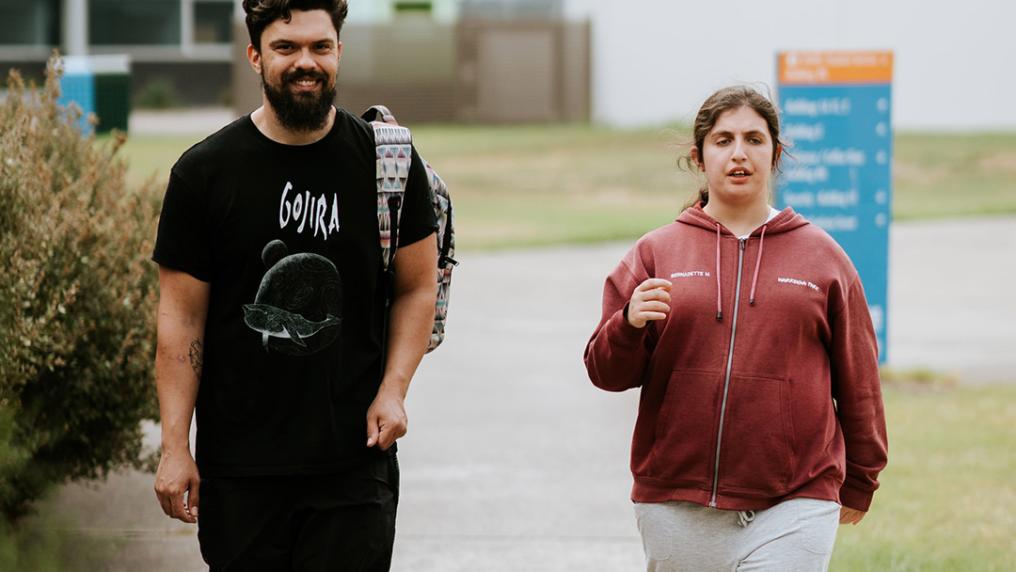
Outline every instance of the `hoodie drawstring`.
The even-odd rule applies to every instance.
[[[717,286],[716,293],[717,309],[716,318],[717,322],[722,320],[721,280],[720,274],[721,262],[720,254],[721,240],[721,227],[719,223],[716,223],[716,268],[715,270]]]
[[[722,321],[723,317],[722,310],[721,277],[721,225],[716,222],[716,267],[715,271],[717,284],[716,291],[717,308],[716,317],[716,321]],[[756,302],[756,298],[757,284],[761,260],[764,248],[764,237],[767,229],[767,225],[763,225],[761,229],[759,248],[754,269],[751,288],[749,298],[749,305],[754,306]]]
[[[754,306],[756,299],[756,289],[763,249],[765,232],[768,226],[763,224],[760,237],[760,244],[757,256],[749,299],[749,305]]]

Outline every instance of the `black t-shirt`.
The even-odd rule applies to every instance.
[[[196,460],[204,476],[296,475],[334,472],[359,464],[379,452],[366,448],[366,412],[379,387],[383,296],[377,206],[374,132],[367,123],[338,108],[333,129],[320,141],[304,146],[283,145],[265,137],[246,115],[186,151],[173,168],[162,209],[153,261],[210,283],[210,299],[205,332],[203,368],[196,405],[197,435]],[[430,235],[436,228],[426,173],[414,150],[399,228],[399,242],[403,247]]]

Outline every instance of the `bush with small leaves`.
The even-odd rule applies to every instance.
[[[116,154],[126,138],[120,133],[105,141],[82,135],[78,126],[81,110],[59,106],[59,64],[55,56],[49,62],[45,84],[39,89],[26,84],[15,71],[8,76],[6,96],[0,102],[0,516],[10,523],[31,511],[32,503],[54,485],[69,480],[100,477],[117,468],[140,464],[142,420],[157,417],[152,375],[155,347],[156,268],[147,261],[158,215],[159,194],[153,182],[131,190],[125,184],[125,162]]]

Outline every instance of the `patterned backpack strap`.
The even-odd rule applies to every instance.
[[[386,106],[382,105],[373,105],[362,116],[362,118],[369,122],[381,121],[382,122],[391,125],[398,125],[398,124],[394,116]]]
[[[398,225],[400,221],[402,201],[411,164],[412,138],[409,129],[394,124],[394,119],[389,111],[382,106],[375,106],[366,113],[364,119],[380,116],[384,121],[370,120],[375,136],[376,160],[377,214],[381,250],[384,270],[388,271],[394,254],[393,249],[398,247]],[[393,225],[392,211],[396,212]]]
[[[455,254],[453,216],[451,198],[446,184],[428,162],[424,159],[424,163],[430,182],[434,209],[438,224],[437,238],[438,244],[438,258],[437,275],[438,291],[435,309],[434,323],[430,340],[428,346],[427,352],[433,351],[443,342],[450,294],[450,285],[453,268],[459,264],[454,258]]]
[[[377,182],[379,230],[386,274],[389,278],[386,304],[392,300],[391,286],[394,269],[390,265],[394,251],[391,247],[398,248],[398,216],[411,162],[411,138],[408,130],[398,127],[394,117],[386,107],[380,105],[369,108],[362,117],[373,125],[377,147]],[[438,257],[436,278],[438,287],[433,328],[427,351],[431,351],[443,342],[448,308],[452,270],[459,263],[455,260],[454,227],[451,198],[445,183],[433,168],[421,158],[428,178],[435,216],[438,223],[437,237]],[[393,206],[397,215],[394,226],[390,223]]]

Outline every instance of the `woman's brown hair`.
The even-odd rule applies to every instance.
[[[781,152],[786,146],[779,136],[780,129],[779,116],[776,106],[766,96],[747,86],[732,86],[718,90],[705,100],[697,114],[693,126],[693,144],[700,158],[703,156],[703,147],[705,139],[723,113],[743,107],[749,107],[757,113],[766,121],[773,147],[773,170],[778,171]],[[704,185],[698,192],[697,196],[686,208],[700,201],[704,206],[708,201],[708,186]],[[684,162],[690,167],[699,168],[690,153],[678,159],[679,165]]]

